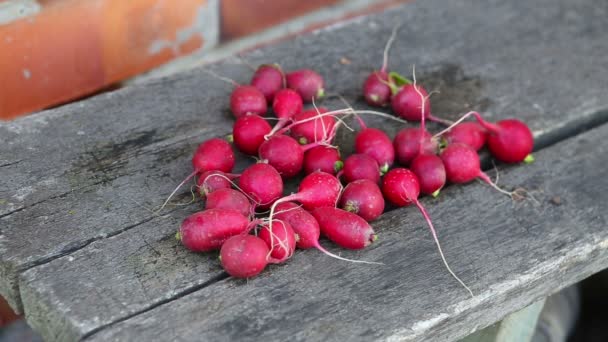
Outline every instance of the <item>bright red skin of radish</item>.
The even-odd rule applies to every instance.
[[[296,239],[294,230],[289,223],[283,221],[279,221],[275,219],[272,226],[272,240],[271,237],[271,233],[267,223],[260,230],[258,235],[267,245],[271,251],[271,257],[277,259],[278,262],[284,262],[292,256],[296,247]]]
[[[473,122],[463,122],[453,127],[453,128],[449,131],[443,135],[443,136],[449,144],[461,143],[469,146],[477,151],[482,148],[485,144],[487,139],[487,131],[482,126],[477,123]]]
[[[395,152],[391,139],[381,130],[374,128],[365,128],[356,135],[355,142],[355,151],[359,154],[365,154],[376,160],[381,170],[385,171],[394,164]]]
[[[403,168],[396,168],[391,170],[384,176],[382,186],[382,193],[384,194],[385,198],[395,205],[400,207],[407,206],[416,202],[420,192],[420,188],[418,179],[414,173],[411,170]]]
[[[347,184],[361,179],[367,179],[377,183],[380,181],[380,169],[375,159],[365,154],[353,154],[345,160],[342,174]]]
[[[275,220],[289,223],[294,231],[298,236],[296,243],[296,247],[303,249],[315,248],[317,247],[320,234],[320,227],[314,216],[295,203],[291,202],[284,202],[278,204],[275,209]]]
[[[428,95],[427,91],[421,86],[417,84],[420,94],[416,91],[413,84],[409,84],[402,87],[397,94],[392,97],[391,104],[394,112],[400,117],[408,121],[420,121],[422,117],[422,99],[420,93],[425,99]],[[431,114],[430,102],[427,98],[425,102],[424,107],[425,118]]]
[[[364,248],[377,239],[376,235],[367,221],[353,213],[333,207],[320,207],[311,212],[319,224],[322,233],[329,239],[341,247],[355,250]]]
[[[334,175],[342,168],[340,153],[338,149],[325,146],[317,146],[305,152],[303,166],[305,174],[309,174],[315,171],[322,171]]]
[[[200,144],[197,149],[192,159],[193,168],[199,173],[218,170],[226,173],[230,173],[235,165],[235,157],[230,143],[220,138],[212,138]]]
[[[231,209],[239,211],[242,215],[247,217],[251,216],[253,212],[251,204],[247,197],[240,192],[236,190],[228,188],[229,189],[219,189],[208,194],[206,199],[205,208],[208,209]]]
[[[342,187],[338,179],[333,175],[320,171],[315,171],[302,179],[299,186],[298,193],[285,197],[286,201],[294,200],[300,202],[306,210],[312,210],[315,208],[327,206],[335,206],[339,198]]]
[[[186,218],[182,223],[180,229],[181,242],[190,250],[197,252],[204,252],[219,249],[227,239],[233,236],[247,232],[249,223],[248,218],[236,210],[230,209],[209,209],[204,211],[195,213]]]
[[[290,135],[296,139],[299,143],[303,145],[314,142],[326,140],[331,132],[336,123],[335,117],[328,115],[294,125],[290,130]],[[307,110],[297,114],[293,118],[294,122],[296,122],[314,117],[327,112],[328,110],[323,107],[319,107],[319,114],[315,109]]]
[[[466,183],[472,181],[481,174],[480,163],[479,157],[476,151],[467,145],[461,144],[453,144],[447,146],[442,152],[440,156],[444,164],[446,173],[446,177],[449,182],[456,183]]]
[[[398,132],[393,141],[393,145],[395,150],[397,161],[403,165],[409,165],[414,158],[420,154],[420,143],[422,131],[420,128],[408,127]],[[423,150],[423,154],[435,154],[437,150],[437,142],[431,139],[432,135],[428,131],[424,131],[424,137],[425,141]]]
[[[263,163],[257,163],[244,170],[239,179],[239,186],[245,193],[255,200],[260,208],[268,208],[276,200],[282,196],[283,190],[283,182],[281,177],[277,170],[270,165]]]
[[[391,88],[388,86],[389,78],[387,73],[383,71],[374,71],[369,75],[364,83],[363,90],[364,97],[367,103],[372,106],[376,106],[381,107],[386,106],[390,102],[391,98]]]
[[[287,87],[293,89],[299,93],[304,102],[311,102],[313,97],[316,99],[324,96],[324,81],[323,77],[314,71],[309,69],[302,69],[300,70],[294,71],[286,75]]]
[[[284,77],[283,73],[279,67],[275,65],[260,65],[253,75],[250,84],[259,90],[264,96],[268,103],[272,103],[274,97],[276,93],[284,87]]]
[[[276,135],[271,137],[262,144],[259,149],[259,158],[271,165],[285,178],[289,178],[295,176],[302,170],[304,157],[304,152],[302,146],[297,141],[290,137],[285,135]]]
[[[238,118],[233,127],[233,141],[235,146],[242,152],[249,155],[257,155],[259,147],[265,140],[264,137],[271,132],[272,128],[270,124],[266,120],[259,116],[255,115],[246,115]]]
[[[282,89],[275,94],[274,99],[272,103],[272,108],[277,118],[284,119],[288,119],[301,112],[303,108],[303,102],[301,96],[295,91],[291,89]]]
[[[226,176],[226,174],[220,171],[207,171],[200,175],[197,181],[198,192],[201,197],[204,198],[210,193],[216,190],[221,189],[226,189],[231,188],[231,184],[229,180],[230,177]]]
[[[382,193],[376,182],[371,181],[367,179],[361,179],[348,184],[342,193],[339,204],[339,207],[345,210],[356,214],[369,222],[374,220],[381,215],[384,210],[385,204]]]
[[[220,252],[220,257],[221,263],[225,271],[232,276],[238,278],[248,278],[256,276],[264,270],[268,263],[267,257],[269,250],[267,244],[263,240],[256,236],[242,234],[244,235],[234,236],[227,240],[222,246]]]
[[[422,155],[418,155],[412,162],[409,169],[417,176],[419,183],[421,192],[425,194],[430,195],[439,190],[445,185],[446,179],[446,172],[442,159],[435,155],[424,154]]]
[[[238,86],[233,91],[230,98],[230,108],[235,118],[238,118],[244,115],[257,115],[264,116],[267,111],[267,101],[263,94],[254,86]]]
[[[515,163],[523,161],[533,150],[534,142],[532,133],[526,124],[516,119],[499,120],[496,124],[500,129],[496,132],[492,132],[488,133],[488,147],[492,155],[501,161],[508,163]]]

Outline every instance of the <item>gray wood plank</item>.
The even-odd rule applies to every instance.
[[[0,136],[7,137],[9,149],[2,156],[3,181],[0,190],[5,216],[0,221],[0,291],[15,307],[20,308],[18,274],[110,236],[130,239],[140,233],[134,229],[153,217],[126,198],[135,198],[149,206],[156,205],[189,170],[189,155],[199,140],[229,130],[230,120],[225,110],[229,87],[196,68],[190,72],[101,96],[0,126]],[[557,136],[570,127],[579,127],[605,120],[608,106],[602,72],[597,71],[595,65],[607,61],[608,42],[600,35],[608,25],[601,17],[603,3],[598,0],[588,0],[574,4],[539,0],[528,3],[504,4],[497,2],[454,1],[449,3],[433,0],[409,4],[384,14],[354,21],[336,28],[332,27],[273,46],[250,52],[245,57],[253,63],[279,61],[287,68],[311,66],[332,77],[327,79],[328,89],[344,94],[357,107],[363,106],[357,100],[361,81],[369,70],[380,63],[383,44],[395,23],[406,22],[391,54],[391,64],[405,71],[416,62],[421,81],[442,93],[433,97],[435,113],[449,117],[470,107],[486,110],[490,118],[496,119],[516,113],[530,123],[540,141]],[[136,295],[118,300],[127,309],[90,314],[104,324],[137,312],[141,298]],[[57,314],[39,318],[41,326],[77,311],[69,298],[48,296],[57,301],[47,306]],[[245,82],[251,73],[237,61],[229,60],[212,67],[217,73]],[[47,291],[37,286],[52,286],[54,278],[29,284],[28,294]],[[174,288],[167,287],[150,300],[151,305],[170,296]],[[585,94],[570,91],[570,84],[586,84]],[[340,57],[349,57],[353,64],[339,64]],[[393,133],[400,125],[383,123]],[[85,324],[85,330],[71,330],[82,334],[94,325]],[[341,107],[338,100],[323,103]],[[563,82],[563,74],[568,74],[569,83]],[[381,125],[381,120],[372,120],[372,125]],[[428,26],[429,22],[450,24]],[[86,321],[91,317],[81,315],[79,319]],[[191,279],[192,287],[201,279]],[[467,36],[467,46],[460,41]],[[358,44],[344,44],[354,39]],[[572,65],[577,65],[577,72],[572,72]],[[41,180],[32,185],[31,178]],[[550,32],[540,27],[553,27]],[[69,259],[62,257],[59,265]]]
[[[297,252],[293,260],[284,266],[272,267],[260,276],[247,282],[229,278],[132,318],[115,324],[91,336],[89,341],[169,340],[250,341],[363,341],[376,340],[399,341],[449,341],[458,339],[597,271],[608,266],[608,202],[606,196],[608,188],[604,164],[608,146],[595,143],[608,133],[608,124],[597,129],[540,151],[534,164],[502,170],[501,183],[520,185],[530,190],[538,202],[515,202],[484,184],[476,183],[460,187],[449,187],[439,199],[424,199],[437,227],[444,251],[453,268],[476,294],[473,298],[452,278],[443,266],[424,222],[415,208],[400,209],[384,214],[376,224],[379,240],[367,250],[344,256],[384,262],[383,266],[347,264],[333,260],[314,251]]]

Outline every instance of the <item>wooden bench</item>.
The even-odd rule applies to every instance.
[[[498,166],[501,186],[527,188],[537,201],[515,202],[481,183],[447,187],[438,199],[424,198],[451,266],[476,293],[472,299],[443,267],[426,225],[415,207],[391,210],[373,224],[381,238],[373,246],[358,252],[345,251],[323,244],[346,257],[384,262],[383,266],[350,264],[329,258],[314,250],[299,251],[287,265],[271,267],[258,277],[247,281],[229,279],[213,254],[190,254],[173,237],[183,217],[200,209],[200,204],[170,207],[168,218],[154,216],[146,208],[157,207],[179,181],[191,172],[190,158],[199,141],[230,132],[232,120],[227,108],[230,86],[209,76],[200,68],[126,88],[0,125],[0,293],[48,341],[169,340],[355,340],[426,341],[459,339],[608,266],[608,179],[606,175],[608,120],[608,72],[607,8],[604,0],[454,1],[427,0],[409,3],[384,13],[351,21],[244,54],[251,64],[278,62],[286,69],[313,67],[325,75],[329,92],[342,94],[357,108],[366,108],[359,96],[364,76],[382,63],[382,48],[394,24],[404,22],[390,55],[390,68],[408,73],[415,63],[419,82],[440,93],[432,97],[434,114],[451,119],[473,108],[482,111],[491,121],[515,115],[530,124],[536,139],[536,162],[530,165]],[[207,68],[239,82],[248,82],[251,72],[238,58],[229,58]],[[403,125],[370,116],[369,126],[384,127],[392,136]],[[346,155],[353,135],[343,130],[340,140]],[[331,108],[344,107],[340,100],[331,97],[322,103]],[[242,157],[236,167],[239,171],[252,162]],[[177,200],[187,201],[191,194],[184,188]]]

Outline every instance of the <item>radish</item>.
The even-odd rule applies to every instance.
[[[534,141],[532,133],[527,125],[519,120],[515,119],[507,119],[499,121],[495,124],[485,121],[478,112],[472,111],[465,114],[458,120],[441,132],[436,134],[435,137],[445,134],[454,128],[469,116],[474,116],[482,127],[487,130],[487,143],[491,154],[499,160],[508,163],[513,163],[524,162],[529,163],[535,161],[531,153],[533,149]]]
[[[274,98],[272,106],[274,112],[277,118],[281,120],[286,120],[301,112],[303,107],[303,102],[301,96],[295,91],[291,89],[286,88],[281,90],[277,92]]]
[[[235,157],[231,145],[225,140],[218,138],[212,138],[200,144],[197,149],[192,159],[192,163],[194,171],[189,175],[175,188],[162,205],[156,212],[160,212],[167,204],[176,192],[189,180],[196,175],[210,171],[220,171],[226,173],[231,172],[235,164]]]
[[[340,208],[358,215],[369,222],[374,220],[381,215],[384,210],[385,204],[381,191],[376,182],[366,179],[361,179],[350,183],[346,186],[341,196],[339,203]]]
[[[454,278],[473,296],[473,294],[469,287],[452,271],[447,262],[442,251],[436,232],[429,215],[418,199],[420,188],[418,180],[415,174],[410,170],[402,168],[396,168],[389,171],[384,177],[382,187],[382,192],[387,199],[394,204],[401,207],[415,204],[423,215],[429,227],[440,254],[442,260],[447,269]]]
[[[398,132],[393,140],[393,144],[397,160],[400,164],[406,166],[410,164],[412,160],[422,152],[424,154],[435,154],[438,148],[437,141],[432,138],[431,134],[421,128],[407,127]],[[423,142],[421,148],[421,141]]]
[[[264,116],[267,111],[267,102],[263,93],[253,86],[243,85],[238,85],[233,91],[230,97],[230,108],[235,118],[238,118],[244,115],[257,115]]]
[[[259,148],[259,156],[262,162],[266,162],[271,165],[285,178],[290,178],[298,174],[301,170],[303,166],[304,156],[304,149],[297,141],[290,137],[285,135],[275,135],[263,142]]]
[[[259,147],[265,140],[265,136],[271,132],[272,128],[266,120],[256,115],[245,115],[247,116],[242,116],[237,119],[233,127],[233,132],[232,136],[234,145],[242,152],[249,155],[257,155]]]
[[[264,96],[268,103],[272,103],[275,94],[285,86],[285,81],[283,72],[278,64],[273,64],[269,65],[262,65],[255,71],[251,80],[250,84],[259,90]]]
[[[356,263],[377,264],[381,264],[381,263],[347,259],[336,255],[328,251],[319,244],[320,228],[318,223],[314,216],[293,202],[284,202],[277,205],[277,211],[275,215],[276,219],[290,224],[297,236],[296,243],[296,247],[303,249],[315,248],[329,256],[337,259]]]
[[[254,200],[256,206],[262,208],[262,209],[267,208],[283,194],[283,182],[281,177],[275,168],[270,165],[263,163],[258,163],[249,167],[243,171],[239,179],[239,185],[243,192],[249,196]]]
[[[293,118],[294,123],[289,126],[291,136],[295,138],[300,144],[305,145],[314,142],[330,142],[336,121],[334,117],[330,115],[326,116],[319,116],[319,114],[327,113],[327,108],[321,107],[317,110],[313,109],[307,110],[297,114]]]
[[[451,144],[460,143],[467,145],[477,151],[482,148],[485,144],[487,139],[487,131],[482,126],[477,123],[473,122],[463,122],[448,130],[443,136],[447,144]]]
[[[302,69],[300,70],[294,71],[286,75],[287,87],[293,89],[299,93],[304,102],[310,102],[314,99],[318,99],[324,96],[324,80],[319,74],[312,70],[308,69]]]
[[[322,233],[335,243],[344,248],[357,250],[362,249],[369,245],[373,242],[377,240],[377,236],[367,221],[353,213],[333,207],[327,206],[314,209],[311,213],[315,218],[319,224]]]
[[[479,157],[476,151],[464,144],[450,144],[442,152],[440,156],[444,164],[446,173],[446,177],[449,182],[456,183],[467,183],[479,177],[480,179],[491,186],[498,191],[514,198],[519,197],[520,195],[518,190],[511,192],[505,190],[499,187],[490,178],[486,173],[481,170]]]
[[[297,193],[289,195],[278,200],[273,204],[270,215],[270,219],[272,219],[274,208],[280,203],[290,201],[296,201],[301,203],[306,210],[311,210],[318,207],[329,206],[334,206],[337,204],[342,188],[341,184],[337,178],[331,174],[320,171],[315,171],[302,179],[299,186]]]
[[[362,179],[367,179],[372,181],[378,183],[380,179],[381,173],[379,166],[375,159],[365,154],[353,154],[345,160],[343,169],[341,174],[346,182],[349,183]]]
[[[374,106],[381,107],[386,106],[390,102],[391,98],[391,89],[388,83],[390,82],[388,74],[385,71],[380,70],[376,71],[373,71],[367,78],[364,83],[363,90],[364,97],[366,101],[370,106]]]
[[[445,184],[446,180],[446,172],[442,159],[433,154],[422,154],[415,157],[410,166],[412,172],[417,176],[420,186],[420,190],[422,193],[436,197]]]
[[[231,172],[235,164],[235,157],[231,145],[225,140],[218,138],[212,138],[200,144],[197,149],[192,159],[192,164],[196,174],[208,171],[221,171],[227,173]]]
[[[388,60],[388,52],[392,43],[396,36],[397,31],[400,25],[396,25],[393,30],[385,46],[383,56],[383,63],[381,69],[374,71],[369,75],[364,83],[363,90],[364,97],[367,103],[372,106],[386,106],[390,101],[392,93],[389,75],[387,74]]]
[[[382,130],[374,128],[368,128],[361,118],[357,116],[356,117],[362,129],[355,137],[355,151],[359,154],[365,154],[373,158],[378,163],[380,171],[383,173],[387,172],[394,162],[395,152],[392,141]]]
[[[256,276],[263,271],[267,264],[276,262],[275,260],[268,258],[269,248],[266,243],[258,237],[251,235],[241,234],[243,235],[234,236],[228,239],[222,246],[220,252],[220,261],[225,271],[232,276],[236,278],[248,278]]]
[[[272,230],[270,228],[268,224],[263,225],[258,234],[259,237],[266,243],[270,250],[270,257],[277,259],[278,262],[283,262],[290,258],[295,251],[296,245],[296,236],[294,231],[289,223],[275,219]]]
[[[342,169],[343,163],[341,160],[340,153],[337,148],[328,146],[316,146],[305,152],[303,166],[305,174],[309,174],[315,171],[322,171],[334,175]]]
[[[424,105],[415,87],[422,93],[424,97],[428,97],[427,91],[421,86],[415,86],[412,84],[405,84],[392,98],[391,104],[395,113],[400,117],[408,121],[420,121],[423,115],[421,114],[424,112],[425,117],[430,119],[430,101],[425,101]]]
[[[249,217],[253,216],[253,208],[248,198],[240,192],[236,190],[228,188],[218,189],[208,194],[206,199],[205,208],[208,209],[232,209],[240,212],[244,216]]]
[[[216,190],[221,189],[226,189],[231,188],[230,178],[234,176],[234,175],[224,173],[220,171],[206,171],[200,175],[197,181],[197,187],[199,195],[204,199],[210,193]]]
[[[505,119],[492,124],[485,122],[480,123],[488,130],[488,147],[492,155],[501,161],[508,163],[516,163],[524,161],[530,161],[534,143],[533,135],[528,126],[524,123],[516,119]]]
[[[199,252],[204,252],[219,249],[228,238],[235,235],[246,233],[249,228],[249,222],[248,218],[236,210],[232,209],[210,209],[192,214],[183,221],[176,237],[180,240],[185,247],[192,251]]]

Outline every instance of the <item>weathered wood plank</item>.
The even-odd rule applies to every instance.
[[[95,98],[0,126],[0,134],[8,139],[9,151],[0,163],[7,182],[0,185],[0,197],[10,199],[4,204],[0,242],[0,291],[16,308],[21,304],[17,276],[19,272],[76,250],[89,243],[125,231],[128,237],[132,228],[152,217],[126,198],[135,198],[151,207],[189,172],[189,154],[201,139],[229,130],[230,121],[225,111],[228,87],[199,70]],[[438,1],[418,2],[384,14],[353,22],[342,28],[331,28],[274,46],[251,52],[245,57],[254,63],[279,61],[287,68],[313,66],[328,76],[328,89],[344,94],[358,107],[362,104],[354,100],[358,95],[361,81],[370,68],[380,63],[382,46],[393,25],[402,20],[406,23],[391,55],[391,64],[407,71],[415,62],[422,82],[443,92],[433,97],[434,111],[440,115],[465,111],[468,107],[484,109],[495,119],[521,111],[541,140],[562,130],[565,125],[580,126],[591,121],[605,120],[606,114],[597,112],[608,107],[602,73],[596,70],[593,64],[607,60],[608,43],[600,35],[608,24],[598,19],[603,5],[591,0],[575,4],[537,0],[531,3],[509,4],[463,1],[445,3]],[[250,71],[233,60],[212,67],[217,72],[244,82]],[[101,321],[110,322],[140,309],[136,306],[122,312],[107,312]],[[589,86],[584,94],[571,92],[569,83]],[[353,64],[339,64],[340,57],[349,57]],[[449,31],[445,25],[428,27],[429,22],[449,23]],[[58,306],[70,311],[64,304],[70,299],[58,299]],[[152,302],[171,296],[160,293]],[[478,11],[495,20],[474,16]],[[394,132],[399,126],[390,124],[385,127]],[[471,46],[459,43],[464,35]],[[572,74],[571,65],[578,65],[578,72]],[[556,27],[550,33],[539,27]],[[568,74],[569,84],[562,82],[564,74]],[[29,186],[32,178],[41,180]],[[354,39],[358,44],[343,44]],[[336,107],[340,101],[328,101]],[[193,287],[201,279],[192,279]],[[507,42],[513,46],[500,49]]]
[[[332,260],[315,251],[298,253],[287,265],[271,268],[262,275],[247,282],[231,279],[221,281],[172,302],[111,326],[91,336],[90,341],[127,341],[135,338],[145,340],[281,341],[286,340],[326,341],[361,340],[448,341],[458,339],[597,271],[608,266],[608,202],[606,196],[608,185],[604,168],[607,145],[595,143],[608,133],[608,124],[597,129],[539,152],[537,162],[529,166],[509,168],[502,172],[501,178],[505,184],[518,184],[528,189],[538,202],[515,202],[484,184],[477,183],[461,187],[449,187],[438,200],[425,199],[452,267],[473,290],[476,296],[472,298],[450,276],[442,264],[423,220],[415,208],[400,209],[385,214],[376,224],[380,239],[375,245],[361,253],[347,253],[349,257],[385,262],[384,266],[354,265]]]

